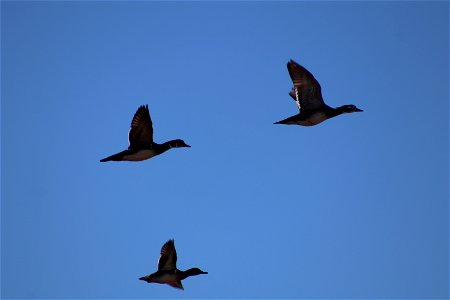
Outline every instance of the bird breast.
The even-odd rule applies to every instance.
[[[311,126],[316,125],[328,119],[327,115],[323,112],[316,112],[314,113],[304,120],[300,121],[300,125],[307,126]]]
[[[153,279],[155,283],[170,283],[178,281],[175,274],[170,274],[164,273],[166,274],[162,274]]]
[[[123,156],[123,160],[130,161],[140,161],[148,159],[157,155],[157,153],[153,150],[146,149],[144,150],[140,150],[135,153]]]

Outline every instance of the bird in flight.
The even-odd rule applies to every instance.
[[[161,249],[161,253],[160,257],[158,261],[158,271],[149,275],[142,277],[138,279],[151,283],[167,284],[175,288],[184,289],[181,281],[188,277],[203,274],[209,274],[203,271],[198,268],[192,268],[185,271],[178,270],[176,266],[177,259],[177,255],[173,238],[164,244]]]
[[[100,160],[100,162],[115,161],[142,161],[158,155],[172,148],[189,147],[183,140],[179,139],[169,141],[162,144],[158,144],[153,141],[153,130],[152,123],[147,105],[143,106],[140,106],[133,117],[128,135],[129,145],[128,149],[107,157]]]
[[[345,105],[335,108],[328,106],[324,101],[322,97],[321,88],[320,84],[308,70],[293,60],[291,59],[287,64],[288,71],[294,85],[289,94],[296,102],[299,112],[299,113],[286,119],[279,121],[273,124],[299,125],[306,126],[311,126],[316,125],[326,120],[344,113],[362,112],[362,110],[353,105]]]

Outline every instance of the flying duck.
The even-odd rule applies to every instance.
[[[176,267],[177,255],[173,238],[164,244],[161,249],[161,253],[160,257],[158,261],[158,271],[152,274],[139,278],[141,280],[151,283],[167,284],[175,288],[184,289],[181,281],[190,276],[195,276],[201,274],[209,274],[203,271],[198,268],[192,268],[185,271],[178,270]]]
[[[172,148],[189,147],[183,140],[179,139],[169,141],[162,144],[158,144],[153,141],[153,132],[152,123],[147,105],[143,106],[140,106],[133,117],[128,135],[129,145],[128,149],[100,160],[100,162],[115,161],[140,161],[148,159],[158,155]]]
[[[296,102],[300,112],[298,114],[277,122],[273,124],[277,124],[311,126],[316,125],[326,120],[344,113],[360,112],[364,111],[353,105],[345,105],[335,108],[328,106],[324,101],[322,97],[321,88],[320,84],[308,70],[293,60],[291,59],[287,64],[288,71],[294,85],[289,94]]]

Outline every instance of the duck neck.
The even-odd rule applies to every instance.
[[[173,141],[170,141],[166,142],[162,144],[154,144],[154,146],[157,150],[159,153],[160,154],[172,148],[174,148],[169,144]]]
[[[203,274],[196,268],[192,268],[185,271],[179,271],[180,273],[180,280],[182,280],[186,278],[191,276],[195,276],[201,274]]]
[[[335,108],[332,108],[328,111],[327,116],[328,114],[328,118],[332,118],[337,116],[343,113],[342,109],[339,107]]]

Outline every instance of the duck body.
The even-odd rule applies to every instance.
[[[294,86],[289,94],[295,101],[299,110],[298,114],[274,123],[275,124],[297,125],[306,126],[313,126],[321,123],[328,119],[332,118],[344,113],[361,112],[362,110],[353,105],[345,105],[335,108],[328,106],[324,101],[322,97],[321,88],[320,84],[308,70],[299,64],[292,60],[290,60],[287,65],[288,71]]]
[[[172,148],[185,147],[191,147],[185,144],[182,140],[174,140],[161,144],[153,143],[149,146],[144,146],[140,148],[136,149],[130,148],[100,160],[101,162],[114,161],[141,161],[146,160],[153,157],[161,154]]]
[[[302,111],[296,115],[290,117],[273,124],[299,125],[304,126],[313,126],[319,124],[328,119],[338,115],[333,108],[327,106],[324,109],[315,111]]]
[[[185,271],[182,271],[177,269],[173,270],[160,270],[152,274],[140,278],[138,279],[143,280],[149,283],[167,284],[175,288],[184,289],[181,281],[188,277],[203,274],[208,274],[208,272],[204,272],[197,268],[193,268]]]
[[[163,245],[161,249],[161,253],[160,257],[158,261],[158,270],[155,272],[149,275],[138,278],[149,283],[153,283],[166,284],[179,289],[184,289],[181,281],[188,277],[203,274],[209,274],[203,271],[198,268],[192,268],[185,271],[182,271],[176,268],[177,255],[176,250],[174,244],[174,239],[168,241]]]
[[[155,143],[153,140],[153,130],[152,123],[147,105],[143,106],[140,106],[136,112],[132,120],[128,136],[129,140],[129,145],[128,149],[107,157],[100,160],[100,162],[115,161],[142,161],[161,154],[172,148],[189,147],[183,140],[179,139],[169,141],[162,144]]]
[[[125,153],[122,160],[127,161],[142,161],[153,157],[160,154],[167,150],[161,151],[157,151],[154,149],[141,149],[137,151],[132,151],[126,150],[124,150],[129,152]]]
[[[157,153],[154,149],[140,149],[138,150],[128,149],[118,153],[105,158],[100,160],[100,162],[115,161],[142,161],[153,157],[161,153]]]
[[[161,270],[151,274],[140,278],[138,279],[143,280],[149,283],[153,283],[166,284],[177,287],[178,288],[182,288],[181,279],[178,273],[180,271],[176,270]]]

